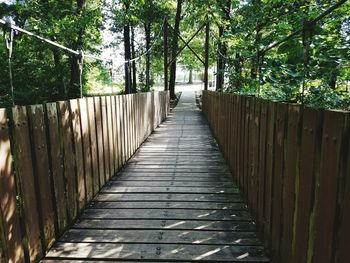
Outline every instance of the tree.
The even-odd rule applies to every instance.
[[[171,50],[171,57],[172,61],[170,71],[170,79],[169,86],[171,100],[176,98],[175,91],[176,71],[176,57],[178,50],[178,36],[180,32],[179,29],[180,28],[181,14],[183,0],[177,0],[177,7],[173,34]]]

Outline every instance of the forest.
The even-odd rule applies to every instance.
[[[8,22],[1,26],[0,63],[0,107],[6,107],[16,104],[20,105],[33,104],[99,94],[141,92],[163,87],[164,75],[164,37],[165,25],[168,32],[167,45],[169,49],[169,88],[174,98],[177,66],[181,65],[192,76],[193,72],[203,72],[204,68],[199,58],[205,59],[205,25],[209,24],[209,62],[216,90],[249,95],[277,101],[301,103],[307,106],[319,108],[350,110],[350,1],[342,0],[156,0],[77,0],[69,1],[9,0],[0,2],[0,19]],[[12,23],[21,28],[74,50],[97,56],[104,56],[112,60],[108,62],[72,54],[29,35],[11,29],[7,23]],[[181,49],[184,43],[191,38],[190,48]],[[188,82],[193,82],[190,76]]]

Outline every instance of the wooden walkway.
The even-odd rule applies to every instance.
[[[166,121],[152,134],[118,175],[104,187],[88,208],[84,211],[73,227],[68,230],[49,252],[43,262],[47,263],[60,262],[206,262],[269,262],[261,242],[257,237],[255,225],[246,207],[212,136],[209,128],[200,111],[196,109],[193,94],[184,93],[178,106]]]

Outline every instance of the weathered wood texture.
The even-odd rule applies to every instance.
[[[246,205],[240,195],[235,182],[229,172],[206,122],[194,102],[194,97],[184,92],[178,106],[174,110],[172,116],[157,128],[118,174],[104,186],[89,207],[85,209],[71,229],[67,230],[47,255],[43,262],[66,262],[70,261],[99,262],[107,261],[114,262],[213,262],[269,262],[262,242],[259,237],[254,223]],[[131,116],[142,116],[147,110],[146,102],[138,104],[131,94]],[[137,138],[145,136],[137,133],[147,130],[147,123],[138,122],[136,126],[130,125],[131,130],[134,130],[133,145],[137,144]],[[157,123],[150,123],[157,125],[166,115],[163,96],[155,110]],[[141,100],[146,100],[146,96],[140,96]],[[228,111],[224,121],[229,119]]]
[[[349,262],[349,257],[346,252],[350,249],[349,242],[350,229],[348,224],[350,207],[349,199],[350,121],[349,112],[315,110],[291,104],[269,102],[262,99],[205,91],[203,95],[203,111],[230,166],[237,179],[251,210],[256,217],[259,232],[264,236],[265,242],[271,249],[272,262],[292,263]],[[234,117],[226,121],[227,110]],[[232,150],[226,149],[228,144]]]
[[[156,94],[157,102],[152,104],[137,103],[141,100],[152,95],[147,93],[128,95],[88,98],[24,107],[17,107],[7,110],[0,108],[0,262],[32,262],[39,260],[62,234],[111,177],[120,169],[153,130],[144,124],[157,120],[155,127],[166,117],[168,106],[168,92],[160,92]],[[148,112],[148,108],[155,108],[159,110],[150,109],[156,116],[141,113]],[[122,107],[127,99],[130,108],[126,109]],[[135,127],[137,127],[140,139],[136,141],[136,134]],[[128,131],[122,131],[123,125],[127,125]],[[126,154],[125,149],[129,149]]]

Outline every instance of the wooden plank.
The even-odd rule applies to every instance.
[[[309,237],[310,216],[311,216],[315,182],[315,176],[317,167],[316,165],[319,161],[319,148],[321,144],[321,132],[322,128],[321,121],[321,112],[314,109],[306,108],[303,113],[302,131],[301,133],[299,174],[297,188],[296,215],[295,227],[294,248],[292,262],[306,262],[307,260],[308,243]]]
[[[239,198],[238,194],[224,194],[202,193],[134,193],[130,192],[122,193],[105,193],[101,192],[99,196],[99,201],[116,201],[114,200],[123,201],[170,201],[168,200],[177,201],[189,201],[216,202],[234,202],[238,200],[240,201],[243,199]]]
[[[79,229],[73,229],[66,232],[59,242],[86,242],[97,243],[106,242],[118,244],[119,243],[132,243],[155,244],[153,243],[162,244],[191,244],[214,245],[233,245],[237,244],[245,246],[249,245],[252,246],[257,246],[262,245],[254,232],[208,231],[203,230],[199,231],[167,230],[158,231],[150,230],[136,230],[132,231],[124,230],[107,230],[89,229],[82,231]]]
[[[94,208],[122,209],[140,209],[144,208],[149,209],[189,209],[214,210],[231,210],[229,211],[238,210],[247,210],[247,206],[242,202],[233,202],[229,203],[225,202],[197,202],[185,201],[181,202],[175,201],[162,201],[164,202],[156,201],[127,201],[129,202],[118,201],[118,197],[112,201],[113,194],[108,196],[110,197],[109,201],[104,201],[104,196],[102,193],[95,201]]]
[[[154,93],[153,91],[150,95],[150,100],[149,113],[150,129],[149,134],[151,134],[153,130],[154,132],[155,126],[154,128],[155,116],[155,106]]]
[[[107,96],[106,99],[107,120],[108,124],[108,134],[109,142],[108,140],[109,146],[109,161],[110,169],[109,167],[110,172],[110,176],[108,179],[114,175],[115,174],[114,159],[115,159],[114,154],[114,140],[113,132],[114,134],[113,128],[114,128],[112,116],[112,106],[111,96]]]
[[[237,164],[238,162],[237,168],[238,180],[239,186],[243,194],[243,186],[244,188],[243,179],[243,167],[244,147],[243,149],[244,141],[244,137],[245,127],[244,123],[245,119],[245,101],[243,96],[239,96],[239,114],[238,129],[239,135],[238,133],[237,158]]]
[[[282,212],[283,206],[282,193],[284,176],[285,162],[285,146],[286,136],[287,114],[288,108],[287,104],[277,104],[276,109],[276,118],[275,141],[274,140],[275,148],[275,156],[274,169],[273,184],[272,192],[273,190],[272,207],[272,226],[271,230],[272,250],[272,260],[275,262],[281,262],[280,252],[281,246]]]
[[[79,104],[79,109],[81,124],[81,129],[83,156],[84,171],[85,179],[86,202],[90,202],[94,196],[93,183],[92,159],[91,144],[90,138],[89,119],[89,114],[87,106],[87,100],[84,98],[78,100]]]
[[[292,248],[293,236],[296,195],[296,182],[299,171],[300,130],[301,114],[301,107],[298,105],[288,105],[288,116],[287,131],[286,146],[285,173],[283,181],[283,187],[282,198],[283,202],[282,219],[282,233],[281,252],[281,257],[285,259],[291,259],[293,253]]]
[[[129,147],[128,149],[129,144],[128,139],[128,117],[127,112],[128,114],[127,108],[128,110],[127,105],[128,105],[127,100],[128,96],[127,95],[123,95],[122,98],[123,101],[122,106],[122,112],[121,110],[122,116],[123,130],[124,148],[124,152],[123,156],[124,162],[125,164],[128,159],[128,153]]]
[[[104,160],[105,176],[105,180],[108,181],[111,176],[110,165],[110,158],[109,139],[109,130],[107,114],[107,106],[106,97],[102,96],[104,97],[100,97],[101,101],[102,122],[103,128],[103,135],[104,155]]]
[[[347,153],[344,157],[343,161],[345,161],[348,166],[344,167],[343,176],[344,183],[343,198],[340,202],[341,204],[341,209],[339,219],[339,223],[337,231],[337,238],[338,236],[337,243],[338,245],[336,250],[334,262],[339,263],[346,263],[348,260],[348,253],[350,249],[350,226],[349,228],[350,216],[350,173],[350,140],[349,136],[345,137],[344,145],[348,145]],[[347,120],[348,130],[344,133],[349,135],[349,130],[350,118],[348,113],[347,115]]]
[[[122,150],[121,129],[120,110],[120,96],[115,96],[115,119],[116,135],[115,133],[117,145],[116,149],[117,159],[117,170],[120,170],[123,164],[122,161]]]
[[[130,133],[131,139],[131,153],[130,157],[132,156],[136,149],[135,136],[135,94],[131,94],[130,99],[130,106],[131,124],[131,135]]]
[[[86,203],[86,199],[85,180],[84,164],[83,147],[83,138],[81,128],[81,124],[79,104],[77,99],[69,100],[70,104],[71,118],[72,123],[73,137],[74,146],[75,160],[77,180],[77,190],[78,206],[78,210],[81,211],[84,207]]]
[[[79,219],[74,226],[75,229],[93,229],[112,229],[119,230],[126,229],[130,230],[143,229],[166,230],[164,229],[181,230],[201,230],[222,231],[247,232],[256,231],[256,226],[252,222],[238,221],[226,221],[214,220],[210,221],[198,220],[179,220],[165,219],[167,220],[159,219],[135,219],[131,220],[119,219],[114,220],[106,219],[103,220],[99,219]]]
[[[337,204],[338,183],[340,171],[342,155],[343,135],[345,127],[345,113],[341,112],[336,112],[324,111],[323,129],[322,144],[320,164],[320,170],[319,179],[316,192],[318,195],[316,198],[316,204],[315,231],[313,251],[313,262],[322,263],[331,261],[333,250],[332,252],[334,233],[334,227]]]
[[[118,149],[118,127],[117,122],[118,122],[116,114],[116,98],[115,96],[111,96],[111,116],[113,127],[113,153],[114,171],[113,175],[117,172],[119,168],[119,164],[118,160],[119,156]]]
[[[257,221],[259,226],[260,234],[263,235],[264,233],[263,228],[264,230],[264,216],[265,200],[266,166],[267,141],[267,118],[268,120],[267,111],[268,105],[267,101],[261,100],[260,122],[259,143],[259,153],[258,168],[259,166],[258,175],[259,179],[258,198],[258,202],[257,206],[258,208],[257,213],[258,211]]]
[[[101,97],[94,97],[94,108],[95,112],[96,128],[96,136],[95,140],[97,140],[98,156],[99,176],[99,188],[103,186],[105,183],[105,173],[106,171],[104,161],[105,160],[104,155],[104,138],[105,134],[103,128],[102,116],[101,103]]]
[[[1,230],[3,231],[4,241],[1,245],[4,250],[7,262],[24,262],[24,249],[23,249],[19,215],[19,211],[17,210],[16,197],[16,187],[14,178],[13,163],[11,152],[11,148],[9,136],[9,129],[7,113],[5,109],[0,109],[0,186],[0,198],[1,220]]]
[[[207,193],[216,194],[214,193],[223,194],[229,194],[238,193],[238,189],[230,188],[223,188],[219,189],[211,187],[205,188],[194,187],[190,188],[182,187],[172,187],[174,186],[166,187],[126,187],[110,185],[107,185],[101,189],[101,192],[116,193],[136,192],[137,193]]]
[[[160,209],[156,210],[144,209],[95,209],[87,209],[82,213],[81,218],[90,219],[131,219],[129,220],[138,219],[165,219],[200,220],[211,220],[234,221],[251,221],[252,219],[248,212],[244,211],[215,210],[190,210],[174,209],[164,210]]]
[[[96,118],[94,104],[94,98],[90,97],[91,98],[87,98],[88,122],[89,127],[88,128],[90,132],[89,133],[90,137],[89,137],[91,145],[91,158],[92,172],[92,176],[93,196],[95,196],[98,192],[100,187],[99,186],[99,177],[100,179],[99,170],[99,163],[98,142],[96,124]]]
[[[49,148],[50,164],[50,168],[52,179],[53,186],[54,190],[56,219],[57,221],[57,236],[61,235],[67,226],[68,222],[67,208],[66,199],[64,177],[63,149],[59,135],[59,125],[57,107],[57,103],[48,103],[46,105],[47,123]]]
[[[201,175],[194,177],[180,176],[176,176],[176,177],[171,174],[167,174],[156,176],[148,175],[150,176],[142,176],[143,174],[139,176],[134,176],[131,174],[126,174],[118,176],[117,176],[113,178],[113,180],[124,181],[155,181],[153,182],[160,181],[182,181],[187,182],[189,181],[194,183],[201,182],[232,182],[232,181],[231,177],[219,175],[220,176],[201,176]]]
[[[221,247],[210,245],[174,245],[166,244],[158,245],[142,244],[138,245],[136,250],[134,245],[130,244],[125,244],[91,243],[63,243],[59,242],[48,254],[48,258],[62,256],[60,257],[79,259],[89,258],[96,259],[109,259],[111,260],[120,259],[139,260],[140,258],[148,260],[155,260],[159,261],[168,260],[188,260],[189,258],[197,261],[205,258],[206,261],[211,261],[216,260],[222,262],[236,262],[231,259],[237,259],[236,263],[242,259],[251,262],[269,262],[263,250],[263,247],[255,246],[251,247],[241,246],[221,246]]]
[[[33,160],[34,175],[36,186],[36,191],[37,193],[41,232],[43,236],[43,245],[45,250],[53,244],[55,237],[54,211],[53,206],[54,201],[51,189],[51,180],[52,180],[49,168],[49,164],[47,144],[44,110],[43,105],[36,105],[32,106],[28,106],[28,117],[31,136]]]
[[[124,165],[125,161],[124,160],[125,150],[124,129],[123,110],[123,105],[124,97],[120,95],[121,96],[117,96],[118,101],[117,106],[119,108],[117,108],[119,123],[119,132],[120,150],[120,168]]]
[[[255,218],[257,218],[258,212],[258,203],[259,183],[260,185],[259,176],[259,160],[260,156],[259,155],[260,151],[259,153],[260,123],[260,122],[261,100],[255,99],[254,102],[254,110],[252,114],[252,151],[254,151],[250,154],[252,155],[251,161],[252,165],[252,189],[251,193],[252,199],[252,210],[254,214]]]
[[[16,171],[16,180],[20,183],[21,197],[22,197],[21,202],[24,219],[24,224],[27,240],[27,248],[29,255],[30,262],[34,262],[42,257],[42,248],[40,232],[40,227],[37,204],[38,205],[35,186],[35,181],[33,172],[32,161],[29,127],[27,117],[27,112],[25,107],[17,106],[12,109],[13,115],[14,139],[15,143]]]
[[[176,186],[187,187],[216,187],[220,188],[231,187],[235,187],[234,183],[232,182],[201,182],[195,181],[197,182],[189,181],[180,181],[174,182],[173,180],[169,181],[138,181],[122,181],[116,180],[118,181],[111,181],[109,185],[114,186],[128,186],[132,187],[139,186],[151,187],[166,186],[173,186],[178,187]]]
[[[271,243],[272,211],[272,191],[273,193],[272,185],[274,174],[274,158],[275,146],[274,142],[275,134],[276,109],[276,104],[272,102],[268,102],[268,106],[267,111],[268,115],[267,126],[267,138],[266,161],[266,166],[265,189],[265,198],[264,221],[265,223],[264,228],[265,244],[267,247],[271,247]]]
[[[69,101],[58,101],[59,116],[60,138],[62,142],[63,146],[64,173],[66,184],[66,188],[68,212],[68,218],[71,223],[76,218],[78,209],[77,198],[77,191],[76,176],[74,156],[72,155],[73,151],[73,132],[71,126],[71,117],[69,109]]]
[[[131,107],[131,94],[127,94],[129,95],[126,95],[126,113],[127,119],[126,117],[127,127],[127,131],[126,135],[127,139],[127,160],[132,156],[132,132]]]

